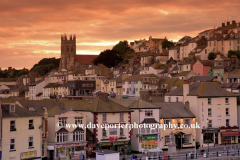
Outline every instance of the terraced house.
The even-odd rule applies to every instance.
[[[24,159],[40,159],[45,156],[42,152],[44,152],[41,147],[42,147],[42,116],[27,109],[19,106],[14,103],[9,103],[4,100],[1,106],[1,121],[2,119],[1,128],[1,134],[2,139],[1,144],[2,159],[6,160],[11,159],[18,160],[19,158]]]
[[[155,89],[157,88],[157,84],[158,78],[156,75],[152,74],[144,74],[140,75],[133,75],[127,78],[122,81],[122,93],[123,95],[134,96],[140,96],[140,90],[149,89]]]
[[[225,89],[220,88],[220,84],[216,82],[196,82],[189,85],[186,80],[182,87],[180,87],[166,94],[165,95],[165,102],[181,102],[185,103],[188,102],[190,111],[196,116],[196,122],[202,127],[199,129],[197,129],[196,141],[200,143],[201,146],[207,146],[209,142],[210,147],[216,144],[225,144],[238,143],[238,136],[239,134],[237,124],[237,96],[234,94],[225,90]]]

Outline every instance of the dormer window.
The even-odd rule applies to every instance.
[[[10,104],[10,112],[15,112],[15,105],[14,104]]]

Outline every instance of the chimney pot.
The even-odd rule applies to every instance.
[[[227,25],[227,26],[231,24],[230,23],[228,20]]]
[[[225,27],[225,23],[222,23],[222,27]]]
[[[232,24],[235,24],[237,22],[233,20],[232,19]]]

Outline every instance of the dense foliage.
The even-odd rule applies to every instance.
[[[170,41],[169,42],[166,38],[162,43],[162,48],[165,49],[167,47],[169,49],[173,47],[174,47],[174,43]]]
[[[93,63],[94,65],[103,64],[107,67],[109,68],[114,67],[120,63],[122,62],[122,58],[119,53],[118,51],[114,50],[106,50],[102,52],[101,52],[99,56],[95,59],[94,59]]]
[[[235,55],[239,60],[240,58],[240,51],[238,49],[237,51],[229,50],[228,53],[228,58],[230,58]]]
[[[122,55],[127,52],[134,52],[134,50],[132,50],[128,44],[128,41],[119,41],[119,43],[114,46],[113,46],[112,50],[118,51],[118,54],[121,55]]]
[[[214,60],[216,57],[216,53],[212,52],[210,52],[208,56],[208,60]]]

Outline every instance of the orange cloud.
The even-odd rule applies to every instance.
[[[64,33],[68,34],[76,34],[77,38],[77,54],[96,54],[106,49],[111,49],[114,44],[121,40],[132,40],[144,38],[148,39],[149,36],[162,38],[166,36],[169,40],[177,40],[186,35],[195,36],[201,31],[210,28],[220,26],[222,22],[233,19],[240,22],[240,4],[239,0],[225,1],[227,0],[173,0],[169,1],[157,0],[127,0],[117,1],[109,0],[67,1],[63,0],[53,1],[11,0],[13,1],[4,1],[0,2],[0,63],[0,67],[5,68],[11,66],[17,68],[30,68],[41,59],[47,57],[60,57],[60,35]]]

